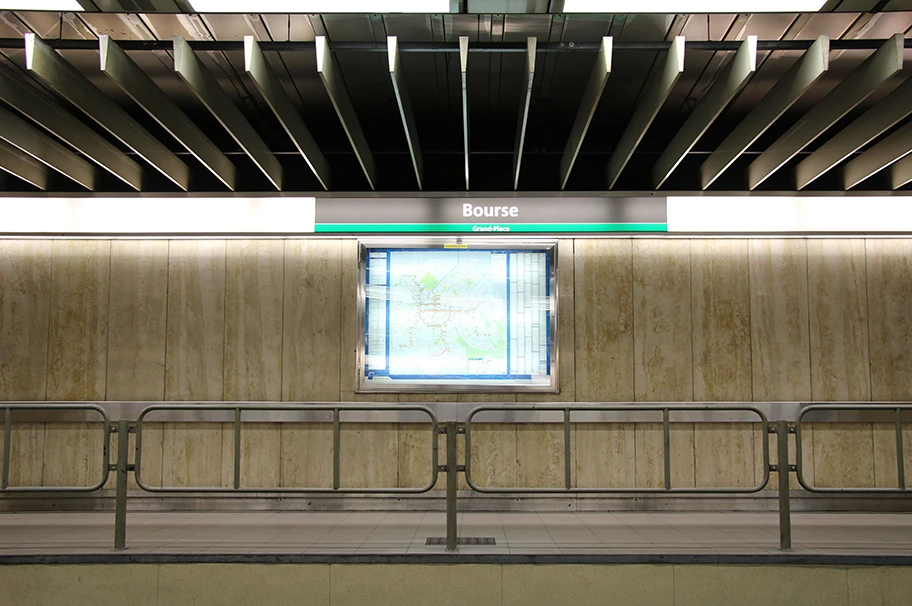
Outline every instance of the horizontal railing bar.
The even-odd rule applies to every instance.
[[[470,42],[469,53],[527,53],[527,46],[524,42]],[[414,53],[459,53],[458,43],[435,42],[431,43],[415,42],[399,42],[399,52]],[[547,53],[580,51],[595,52],[600,48],[600,42],[540,42],[536,48],[536,53]],[[173,51],[173,42],[169,40],[116,40],[117,44],[125,51]],[[806,51],[815,40],[761,40],[756,44],[759,51]],[[616,41],[612,44],[615,51],[667,51],[672,42],[662,41]],[[387,42],[330,42],[330,48],[335,51],[343,51],[388,53]],[[722,51],[734,52],[740,47],[741,41],[714,41],[686,40],[685,47],[690,50],[715,52]],[[258,43],[263,51],[315,51],[315,43],[311,41],[262,41]],[[884,39],[830,40],[830,50],[875,50],[884,44]],[[56,39],[44,39],[45,43],[56,50],[98,50],[98,40]],[[243,51],[243,41],[188,41],[192,49],[198,51]],[[19,38],[0,38],[0,50],[24,49],[24,40]],[[912,39],[906,39],[904,48],[912,48]]]
[[[363,402],[310,402],[286,403],[251,401],[183,401],[173,402],[151,401],[98,401],[85,403],[96,404],[106,409],[111,419],[135,420],[143,408],[154,405],[174,404],[177,408],[161,410],[156,413],[154,422],[233,422],[233,410],[236,406],[258,405],[245,414],[245,422],[272,423],[332,423],[331,414],[326,410],[313,410],[298,405],[334,407],[356,406],[361,408],[347,412],[347,421],[374,423],[402,423],[423,422],[424,415],[406,410],[404,405],[391,405],[380,411],[380,403],[370,404]],[[723,414],[709,410],[715,407],[737,404],[761,409],[768,419],[794,421],[803,409],[824,404],[809,402],[700,402],[707,410],[677,411],[671,418],[671,423],[711,423],[752,422],[754,415]],[[826,403],[840,407],[831,411],[818,411],[813,422],[895,422],[892,410],[898,402],[878,402]],[[605,403],[567,403],[582,407],[614,405],[627,408],[626,410],[606,411],[592,410],[578,415],[574,423],[635,422],[655,422],[659,413],[649,409],[650,405],[663,406],[667,403],[646,402],[630,403],[619,402]],[[0,411],[5,406],[17,406],[24,409],[17,412],[16,419],[20,422],[86,422],[95,418],[78,409],[62,410],[41,409],[50,404],[65,404],[70,407],[74,402],[53,402],[16,401],[0,403]],[[520,410],[515,402],[501,404],[487,403],[498,406],[499,412],[485,414],[484,423],[554,423],[553,413],[545,407],[548,403],[530,404],[536,410]],[[482,403],[478,402],[414,402],[433,410],[439,421],[453,420],[464,422],[470,411]],[[912,423],[912,409],[902,411],[903,422]],[[218,406],[219,410],[206,409],[207,404]],[[694,405],[679,402],[667,404]],[[279,409],[291,405],[292,409]]]

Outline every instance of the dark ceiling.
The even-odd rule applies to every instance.
[[[195,53],[262,138],[283,167],[282,192],[316,192],[324,190],[245,71],[242,37],[255,36],[332,171],[331,191],[370,191],[370,187],[317,70],[313,44],[282,45],[276,43],[311,42],[326,35],[377,167],[377,191],[417,191],[418,187],[388,68],[386,36],[399,36],[401,61],[424,163],[424,191],[465,191],[459,36],[469,36],[467,86],[470,123],[470,187],[471,191],[513,191],[514,146],[521,105],[526,38],[537,37],[538,45],[518,191],[559,191],[560,162],[604,35],[614,38],[612,69],[566,186],[568,191],[606,191],[606,168],[649,82],[660,73],[666,52],[663,45],[682,35],[687,42],[683,71],[612,190],[655,191],[652,170],[662,152],[723,73],[740,42],[750,35],[758,36],[757,69],[661,186],[660,191],[701,191],[700,165],[767,94],[819,35],[831,37],[830,68],[709,187],[709,191],[747,191],[747,166],[772,143],[798,123],[881,44],[896,33],[909,41],[912,12],[833,12],[806,14],[704,15],[586,15],[534,14],[482,15],[235,15],[0,12],[0,71],[58,100],[73,118],[90,126],[142,166],[143,192],[180,192],[179,188],[25,68],[24,34],[35,33],[191,168],[189,192],[228,192],[220,181],[99,69],[98,35],[109,35],[238,168],[237,192],[273,192],[277,190],[174,70],[173,35],[200,42]],[[795,191],[795,165],[883,99],[908,77],[903,69],[883,83],[764,182],[755,191]],[[909,122],[906,116],[806,187],[806,191],[843,191],[840,167]],[[47,191],[79,193],[87,189],[52,169],[46,184]],[[126,192],[135,190],[105,171],[97,170],[96,192]],[[852,189],[861,191],[893,191],[888,171],[881,171]],[[27,182],[10,174],[0,177],[0,191],[39,191]],[[52,125],[38,124],[20,108],[0,104],[46,134]],[[137,41],[163,41],[140,50]]]

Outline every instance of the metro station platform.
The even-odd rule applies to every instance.
[[[157,605],[170,604],[312,604],[321,606],[426,604],[435,606],[572,604],[713,605],[907,605],[912,591],[912,513],[837,513],[797,512],[792,515],[793,549],[780,552],[776,512],[465,512],[458,514],[459,537],[468,541],[452,553],[442,544],[446,529],[444,512],[411,511],[281,512],[130,512],[126,551],[112,550],[114,513],[0,513],[0,605],[79,604]]]
[[[340,563],[350,556],[363,556],[350,561],[384,561],[374,556],[408,556],[409,562],[439,561],[438,555],[455,562],[512,560],[488,556],[554,556],[543,561],[662,562],[669,556],[693,556],[693,561],[724,562],[724,556],[752,556],[751,561],[788,561],[798,556],[801,561],[834,562],[847,555],[874,562],[896,559],[896,563],[912,563],[912,513],[839,513],[805,512],[792,514],[792,550],[780,551],[777,513],[758,512],[466,512],[458,514],[460,544],[456,553],[448,553],[443,540],[446,534],[445,513],[437,511],[295,512],[130,512],[126,551],[113,551],[114,513],[0,513],[0,562],[52,561],[56,556],[80,556],[60,561],[113,562],[165,561],[161,556],[199,556],[184,561],[308,561],[335,555]],[[226,560],[223,556],[246,556]]]

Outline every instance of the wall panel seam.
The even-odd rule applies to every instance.
[[[754,381],[753,346],[754,337],[753,332],[754,321],[753,314],[753,307],[751,303],[752,293],[752,284],[751,277],[752,273],[751,252],[750,242],[748,239],[745,243],[747,255],[747,285],[748,303],[747,307],[748,317],[748,333],[749,345],[748,349],[750,369],[750,402],[755,401],[754,388]],[[768,439],[764,435],[762,439]]]
[[[111,326],[111,293],[112,289],[111,284],[113,259],[114,253],[113,242],[108,242],[108,296],[106,322],[106,341],[105,362],[104,366],[105,370],[105,375],[103,400],[107,402],[108,396],[108,383],[110,354]]]
[[[279,370],[278,402],[284,400],[283,386],[284,384],[284,373],[285,367],[284,363],[285,339],[285,312],[286,284],[287,244],[288,240],[282,240],[282,269],[281,294],[282,298],[281,307],[280,332],[280,354],[278,358]],[[278,429],[279,455],[279,465],[278,478],[279,486],[285,486],[285,468],[284,463],[285,457],[281,455],[284,451],[284,431],[285,423],[279,425]]]
[[[810,297],[810,290],[811,286],[809,274],[810,270],[809,240],[805,237],[804,241],[805,271],[805,283],[807,312],[807,326],[808,334],[807,351],[809,367],[809,384],[811,400],[816,402],[816,395],[814,392],[814,378],[813,380],[815,358],[812,344],[812,334],[811,317],[812,309]]]
[[[45,366],[45,390],[44,401],[48,400],[50,360],[49,356],[50,350],[50,339],[52,304],[52,294],[54,279],[54,251],[57,245],[57,241],[51,241],[49,248],[49,261],[48,280],[49,282],[47,290],[48,302],[48,308],[46,328],[46,343]]]
[[[871,348],[870,309],[870,299],[868,273],[868,239],[863,239],[864,261],[865,297],[865,316],[867,331],[868,359],[869,391],[869,399],[874,401],[874,388],[873,361]]]

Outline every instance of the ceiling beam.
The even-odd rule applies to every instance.
[[[400,60],[398,45],[398,40],[396,36],[387,36],[389,72],[409,151],[419,190],[423,189],[423,164],[419,141],[413,113],[409,99]]]
[[[662,69],[654,77],[637,103],[636,109],[614,151],[609,162],[607,172],[607,189],[613,188],[619,177],[682,73],[684,69],[684,60],[685,38],[681,36],[676,36],[666,56]]]
[[[315,36],[317,71],[322,81],[333,106],[358,160],[372,190],[377,190],[377,175],[376,166],[348,92],[325,36]]]
[[[283,87],[278,77],[265,58],[259,44],[253,36],[244,36],[245,69],[301,155],[324,189],[329,190],[331,179],[331,171],[329,165],[309,131],[294,104]]]
[[[612,37],[606,35],[599,46],[599,50],[581,101],[574,120],[560,163],[560,189],[565,188],[578,155],[595,112],[611,72]]]
[[[27,84],[19,77],[2,70],[0,74],[0,99],[28,117],[137,191],[141,190],[142,178],[142,170],[140,166],[107,140],[72,115],[48,95],[42,94]]]
[[[95,167],[78,156],[55,140],[29,124],[4,108],[0,107],[0,138],[15,148],[63,174],[91,191],[95,189]]]
[[[470,140],[469,117],[468,99],[467,90],[467,65],[469,49],[469,38],[466,36],[459,36],[459,43],[461,86],[462,116],[464,151],[464,173],[466,190],[470,190],[470,167],[469,158]]]
[[[742,41],[738,50],[690,114],[657,161],[653,169],[653,185],[657,189],[663,184],[718,116],[741,89],[756,69],[757,36],[751,35]]]
[[[24,154],[17,148],[3,141],[0,141],[0,169],[5,171],[17,177],[42,190],[47,190],[48,182],[48,171],[45,165],[35,160],[31,156]]]
[[[565,188],[571,172],[594,114],[602,95],[604,88],[612,69],[612,57],[613,41],[611,37],[603,37],[599,48],[598,55],[579,106],[574,123],[559,165],[560,190]]]
[[[911,77],[862,115],[831,138],[796,166],[797,189],[802,189],[912,113],[912,79]],[[877,167],[878,161],[872,161],[873,155],[862,162],[857,162],[860,158],[853,160],[846,168],[846,190],[858,183],[886,166]]]
[[[236,168],[218,148],[196,125],[108,35],[100,35],[99,40],[100,66],[102,71],[198,160],[207,169],[229,189],[234,191],[236,187]]]
[[[890,185],[893,190],[897,189],[907,184],[912,181],[912,154],[893,164],[890,168]]]
[[[701,187],[705,190],[739,157],[828,70],[830,41],[828,36],[820,36],[800,58],[757,103],[744,119],[738,124],[701,166]]]
[[[84,76],[57,53],[34,35],[30,33],[25,35],[26,68],[142,158],[184,191],[189,190],[190,168],[164,145],[96,87]]]
[[[821,101],[753,161],[748,168],[748,185],[752,191],[868,96],[875,88],[902,68],[903,52],[903,34],[896,34],[885,43],[844,79]]]
[[[183,37],[175,36],[173,40],[174,60],[175,71],[263,173],[276,189],[282,190],[282,166],[254,128],[235,105],[208,70],[207,70]]]
[[[514,190],[518,190],[520,172],[526,131],[534,81],[537,41],[537,37],[528,37],[527,42],[526,67],[522,73],[523,83],[521,88],[522,92],[514,151],[513,171],[514,175]]]
[[[857,185],[869,177],[901,160],[912,153],[912,121],[901,127],[846,164],[843,170],[843,187],[847,190]]]

